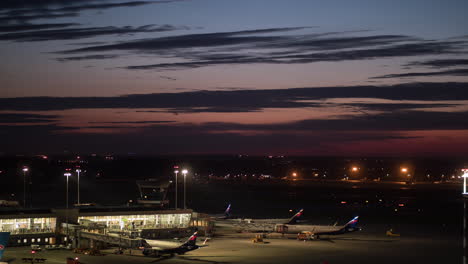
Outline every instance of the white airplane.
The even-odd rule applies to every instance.
[[[280,224],[284,224],[291,225],[296,224],[298,219],[303,213],[303,208],[299,211],[289,219],[255,219],[231,218],[230,212],[231,206],[230,203],[225,212],[224,217],[216,217],[215,220],[216,221],[215,226],[222,228],[234,229],[251,232],[273,232],[276,225]]]
[[[346,224],[341,226],[335,226],[313,225],[303,225],[281,224],[275,226],[275,232],[286,234],[295,234],[304,233],[309,234],[311,239],[320,239],[320,235],[337,235],[358,231],[362,229],[359,227],[357,227],[359,216],[356,216],[350,221]]]
[[[175,242],[160,240],[143,240],[142,243],[143,255],[148,256],[153,256],[158,257],[163,255],[168,254],[172,256],[176,254],[182,255],[189,251],[195,250],[201,247],[205,247],[206,239],[202,246],[196,245],[197,233],[196,231],[186,242],[182,244]]]

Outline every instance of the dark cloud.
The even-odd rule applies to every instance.
[[[128,1],[130,2],[108,3],[88,3],[68,6],[54,9],[52,9],[52,11],[59,12],[73,12],[87,10],[99,10],[120,7],[132,7],[150,4],[159,3],[165,3],[174,2],[172,1],[158,1],[160,2],[152,1]]]
[[[58,58],[55,60],[62,62],[72,61],[91,60],[97,60],[110,59],[119,57],[119,55],[114,55],[108,54],[110,55],[92,55],[80,56],[70,57]]]
[[[296,122],[276,124],[248,124],[226,123],[207,123],[202,126],[208,131],[270,131],[274,132],[283,131],[283,132],[290,131],[403,131],[426,130],[468,130],[468,112],[436,112],[414,111],[397,111],[371,115],[354,115],[344,116],[340,118],[326,119],[318,119],[304,120]]]
[[[452,69],[454,70],[449,70],[433,72],[415,72],[396,74],[391,74],[373,77],[371,78],[374,79],[397,78],[416,77],[422,77],[443,76],[468,76],[468,69]]]
[[[160,78],[172,81],[176,81],[178,79],[173,77],[167,76],[159,76]]]
[[[143,1],[127,1],[127,2],[108,0],[4,0],[0,2],[0,10],[4,10],[0,14],[0,21],[6,22],[8,23],[21,21],[21,22],[39,19],[52,19],[56,18],[78,16],[81,11],[92,10],[101,10],[120,7],[132,7],[150,4],[158,4],[182,1],[182,0]]]
[[[160,124],[173,123],[176,121],[114,121],[112,122],[87,122],[90,123],[109,124]]]
[[[23,31],[38,30],[54,28],[61,28],[79,25],[80,24],[74,23],[65,23],[45,24],[35,24],[24,23],[20,24],[11,24],[1,25],[0,28],[0,32],[12,32]]]
[[[270,33],[284,32],[304,29],[304,27],[295,27],[293,28],[278,28],[251,30],[228,32],[184,35],[178,36],[155,38],[123,42],[115,44],[94,46],[71,50],[61,52],[64,53],[99,52],[105,51],[126,50],[155,52],[160,51],[165,52],[170,49],[193,48],[212,47],[247,44],[258,43],[262,42],[265,43],[289,38],[285,36],[268,36],[264,35],[256,36],[251,35]]]
[[[130,66],[124,68],[134,70],[173,70],[230,64],[256,64],[260,63],[279,64],[298,64],[320,62],[333,62],[353,60],[359,60],[384,58],[410,56],[431,55],[445,53],[445,54],[454,53],[457,48],[457,42],[419,42],[421,43],[403,44],[374,48],[339,51],[315,53],[298,53],[305,52],[303,49],[290,51],[290,55],[285,55],[275,56],[270,54],[244,55],[239,55],[227,54],[223,55],[217,54],[213,55],[208,52],[194,55],[189,62],[167,63],[146,65]],[[332,49],[338,48],[334,46]]]
[[[165,55],[185,60],[177,63],[162,63],[143,65],[131,65],[123,68],[134,70],[173,70],[230,64],[251,64],[258,63],[281,64],[297,64],[327,61],[342,61],[429,55],[456,54],[464,50],[466,42],[461,40],[439,41],[428,41],[404,35],[340,36],[351,32],[332,32],[316,34],[276,34],[288,31],[300,31],[307,27],[295,27],[293,28],[277,28],[198,34],[189,34],[185,35],[135,40],[106,45],[97,45],[64,51],[60,53],[76,53],[118,51],[133,52],[138,54]],[[330,35],[340,35],[334,37]]]
[[[436,59],[438,60],[434,60],[422,61],[412,62],[404,66],[424,66],[436,68],[441,68],[459,66],[467,66],[468,64],[468,59]]]
[[[37,114],[15,113],[0,113],[0,123],[49,123],[54,121],[59,118],[59,116],[53,115],[41,115]]]
[[[395,102],[393,103],[348,103],[340,104],[343,106],[356,107],[358,111],[363,112],[368,111],[395,111],[412,109],[431,108],[437,107],[440,108],[455,106],[460,105],[455,103],[453,104],[437,103],[403,103]]]
[[[68,13],[46,13],[42,14],[22,15],[23,14],[15,15],[6,15],[4,16],[0,15],[0,22],[4,23],[8,23],[17,22],[23,23],[27,21],[41,19],[53,19],[67,17],[74,17],[79,15],[76,13],[72,13],[66,12]]]
[[[203,91],[173,93],[141,94],[112,97],[36,97],[0,98],[0,110],[54,110],[77,109],[124,108],[134,109],[143,108],[156,108],[176,112],[216,112],[231,112],[260,111],[266,108],[288,108],[321,107],[324,103],[316,100],[335,98],[374,98],[394,100],[424,100],[428,101],[455,100],[468,100],[468,83],[409,83],[386,86],[354,86],[332,87],[298,88],[270,90],[239,90]],[[365,106],[370,108],[370,103]]]
[[[61,40],[68,40],[86,38],[106,35],[143,33],[154,32],[161,32],[182,29],[183,28],[169,25],[144,25],[146,26],[134,27],[129,26],[121,27],[116,27],[112,26],[104,27],[71,28],[67,28],[52,30],[44,30],[29,32],[18,32],[2,34],[0,36],[0,40],[19,41],[38,41]],[[188,28],[182,27],[186,29]]]

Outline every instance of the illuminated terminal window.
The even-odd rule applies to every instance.
[[[190,223],[191,216],[190,212],[185,214],[162,214],[140,215],[129,215],[107,216],[83,216],[79,217],[79,221],[86,220],[94,222],[100,224],[104,224],[107,228],[116,230],[120,230],[125,229],[125,230],[150,229],[180,228],[187,228]]]
[[[55,232],[56,222],[56,218],[15,218],[13,219],[0,219],[0,232],[9,232],[12,234],[19,234],[40,233],[46,233]]]

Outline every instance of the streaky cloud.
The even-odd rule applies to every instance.
[[[95,55],[79,56],[71,57],[57,58],[56,60],[60,62],[76,61],[89,60],[98,60],[111,59],[119,57],[119,55],[114,55],[108,54],[110,55]]]
[[[327,87],[296,88],[269,90],[232,90],[210,91],[200,91],[173,93],[140,94],[110,97],[32,97],[0,98],[0,110],[11,110],[26,111],[80,109],[125,108],[138,110],[142,108],[156,108],[158,112],[161,108],[167,111],[180,112],[227,112],[231,111],[240,112],[260,111],[266,108],[288,108],[321,107],[322,103],[317,100],[336,98],[373,98],[397,100],[442,101],[446,100],[459,101],[468,100],[468,83],[447,82],[449,83],[408,83],[385,86],[349,86]],[[401,108],[409,108],[405,105]]]
[[[390,74],[379,76],[373,77],[370,79],[377,79],[398,78],[419,77],[423,77],[444,76],[468,76],[468,69],[452,69],[454,70],[450,70],[431,72],[412,72],[408,73]]]
[[[77,23],[66,23],[38,24],[22,23],[20,24],[9,24],[0,26],[0,32],[12,32],[23,31],[40,30],[54,28],[62,28],[80,25]]]
[[[187,29],[187,27],[178,27],[170,25],[163,25],[159,26],[153,25],[143,25],[145,26],[135,27],[130,26],[118,27],[111,26],[105,27],[70,28],[66,28],[53,30],[42,30],[30,32],[18,32],[3,34],[0,35],[0,40],[7,41],[16,41],[20,42],[33,41],[68,40],[72,40],[77,39],[94,37],[106,35],[127,34],[171,31],[181,29]]]
[[[423,66],[435,68],[455,67],[456,66],[468,66],[468,59],[438,59],[434,60],[423,61],[411,62],[411,63],[404,65],[407,66]]]

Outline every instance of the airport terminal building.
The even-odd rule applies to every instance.
[[[81,245],[79,241],[84,233],[104,235],[111,233],[125,234],[127,236],[149,238],[163,238],[186,235],[196,229],[206,231],[210,226],[210,220],[203,217],[189,209],[181,210],[174,210],[139,207],[91,207],[86,208],[35,210],[31,209],[20,209],[4,208],[0,210],[0,232],[11,232],[9,246],[27,246],[33,244],[43,245],[68,244],[73,242],[74,246]]]

